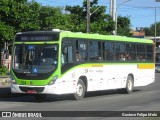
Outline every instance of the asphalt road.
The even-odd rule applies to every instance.
[[[37,102],[34,98],[33,96],[19,96],[7,98],[0,98],[0,111],[103,111],[102,114],[110,114],[105,112],[106,111],[160,111],[160,73],[156,73],[156,77],[155,82],[147,86],[143,87],[139,87],[135,88],[133,93],[131,94],[124,94],[115,90],[102,92],[94,92],[87,94],[87,96],[82,100],[77,101],[70,98],[72,97],[69,96],[49,96],[45,101],[41,102]],[[108,117],[98,117],[94,118],[86,117],[84,119],[83,115],[87,113],[83,113],[82,117],[78,117],[68,118],[69,120],[74,119],[80,120],[93,119],[99,119],[103,120],[108,119],[115,119],[119,120],[120,119],[116,117],[114,118]],[[147,118],[145,119],[143,117],[137,118],[138,117],[135,118],[131,117],[130,120],[133,119],[151,120]],[[66,120],[66,118],[61,118],[57,117],[53,119],[62,119]],[[160,120],[160,118],[153,118],[153,120]],[[112,117],[114,116],[115,113],[111,113]],[[126,120],[129,118],[124,117],[126,118],[120,118]],[[43,118],[42,120],[48,119],[50,118]]]

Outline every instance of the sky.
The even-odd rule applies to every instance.
[[[128,16],[130,18],[131,22],[131,26],[133,29],[146,27],[150,27],[151,24],[155,23],[155,7],[156,9],[156,22],[160,22],[160,2],[154,2],[157,0],[131,0],[127,2],[123,3],[124,1],[124,0],[117,0],[117,7],[118,15],[124,16]],[[34,0],[44,6],[60,6],[65,7],[67,5],[73,6],[78,5],[82,6],[83,0]],[[98,5],[101,5],[106,6],[106,14],[109,14],[110,2],[110,0],[99,0]],[[89,0],[91,1],[93,0]]]

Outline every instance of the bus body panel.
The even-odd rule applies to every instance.
[[[62,76],[63,77],[59,78],[56,83],[52,85],[40,86],[24,86],[23,84],[22,87],[27,87],[35,89],[33,88],[36,87],[44,87],[44,91],[40,93],[45,94],[67,94],[74,93],[76,88],[76,85],[78,81],[81,76],[85,76],[87,79],[87,91],[107,90],[112,89],[126,88],[126,84],[127,76],[131,74],[132,74],[134,78],[134,87],[140,86],[144,86],[154,82],[154,77],[153,75],[154,69],[147,69],[143,70],[137,69],[137,64],[130,64],[132,65],[126,64],[127,65],[121,64],[117,65],[113,64],[105,65],[97,64],[93,64],[91,65],[84,65],[73,68]],[[13,93],[19,93],[23,92],[18,88],[22,85],[19,85],[12,84],[11,89]],[[145,77],[144,75],[145,73]]]
[[[12,75],[11,76],[11,92],[14,93],[28,93],[33,91],[31,90],[36,90],[37,94],[68,94],[75,93],[78,80],[84,77],[87,79],[86,88],[88,89],[85,91],[92,91],[105,90],[125,88],[126,86],[127,77],[130,75],[133,77],[134,83],[134,87],[139,86],[144,86],[150,84],[154,82],[155,72],[154,61],[148,62],[144,61],[142,62],[136,61],[132,62],[112,61],[96,61],[94,62],[90,61],[79,63],[75,61],[73,66],[64,72],[62,72],[63,68],[62,67],[63,39],[66,38],[69,40],[72,38],[72,42],[76,41],[78,39],[83,40],[88,42],[91,41],[97,41],[95,40],[101,41],[101,45],[103,42],[110,41],[118,43],[116,42],[125,42],[126,44],[130,43],[138,45],[139,43],[141,44],[145,44],[154,46],[153,42],[151,40],[132,38],[123,37],[119,36],[110,36],[94,34],[75,33],[69,32],[61,32],[60,31],[59,38],[56,42],[50,41],[44,42],[46,41],[39,41],[41,42],[34,41],[30,41],[14,42],[14,45],[19,44],[19,45],[23,44],[28,45],[26,44],[41,45],[48,45],[57,44],[58,46],[58,66],[56,72],[51,74],[48,79],[44,79],[45,82],[41,81],[41,85],[39,80],[28,80],[27,84],[26,85],[16,84],[21,82],[14,83],[17,81],[27,81],[27,79],[18,79],[16,75],[14,73],[12,69],[11,70]],[[58,77],[54,84],[50,85],[47,83],[50,83],[55,76],[59,76]],[[73,45],[73,53],[75,53],[75,49],[76,45]],[[32,82],[30,81],[35,81],[33,85],[28,83]],[[13,63],[14,59],[12,57],[12,65]],[[12,56],[16,55],[14,54],[14,52]],[[22,38],[25,39],[29,39],[27,38]],[[66,42],[66,44],[70,44],[68,43]],[[40,92],[37,91],[40,90]]]

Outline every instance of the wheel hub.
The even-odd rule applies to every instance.
[[[83,88],[82,85],[78,84],[77,87],[77,92],[76,92],[78,96],[82,96],[83,92]]]

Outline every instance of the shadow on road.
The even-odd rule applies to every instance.
[[[1,94],[2,97],[0,97],[0,101],[11,102],[30,102],[34,103],[45,102],[56,102],[63,101],[74,100],[73,96],[71,95],[47,95],[47,98],[41,101],[38,101],[35,99],[33,94],[11,94],[10,92],[4,95]],[[113,96],[114,95],[119,95],[117,94],[121,95],[119,94],[125,95],[125,93],[124,93],[120,90],[107,90],[105,91],[100,91],[90,92],[86,93],[85,98],[100,97],[106,96],[107,97],[111,95]],[[4,92],[9,91],[9,88],[0,88],[1,93]],[[138,89],[135,89],[133,92],[133,94],[142,90]]]

